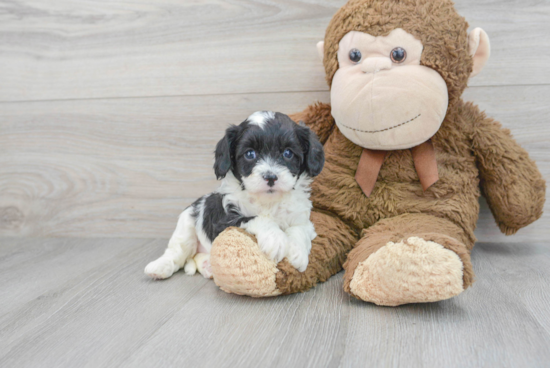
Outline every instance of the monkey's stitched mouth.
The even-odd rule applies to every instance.
[[[419,114],[413,118],[409,120],[393,126],[379,130],[370,130],[372,131],[366,130],[354,129],[354,128],[341,124],[343,126],[349,129],[360,132],[365,133],[376,133],[385,131],[389,130],[402,126],[411,122],[415,120],[421,116],[421,114]]]

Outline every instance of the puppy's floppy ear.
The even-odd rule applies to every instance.
[[[299,125],[296,129],[302,146],[304,151],[304,170],[309,176],[314,177],[320,174],[323,168],[325,160],[323,145],[319,141],[315,133],[305,126]]]
[[[232,167],[234,147],[234,144],[240,130],[239,126],[232,125],[227,129],[224,137],[217,143],[215,151],[215,158],[214,169],[217,180],[218,179],[224,178],[229,171]]]

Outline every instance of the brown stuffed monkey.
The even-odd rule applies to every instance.
[[[444,300],[460,293],[472,284],[474,277],[469,254],[475,242],[474,232],[479,211],[478,196],[484,194],[501,231],[508,235],[540,218],[545,200],[545,183],[534,162],[499,123],[487,117],[473,103],[466,103],[460,98],[469,79],[480,71],[489,57],[489,41],[485,32],[478,28],[467,34],[468,24],[456,11],[451,0],[350,0],[332,19],[326,31],[325,40],[318,45],[331,91],[331,105],[318,103],[291,117],[297,122],[301,121],[315,131],[324,145],[326,160],[325,167],[312,186],[313,211],[311,217],[319,236],[314,239],[307,270],[301,274],[285,260],[276,264],[261,253],[254,237],[239,229],[229,228],[215,240],[210,257],[215,283],[228,292],[260,297],[305,291],[345,268],[344,289],[356,298],[381,305],[396,305]]]

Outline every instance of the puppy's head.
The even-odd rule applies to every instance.
[[[298,179],[304,176],[314,177],[320,173],[324,164],[324,155],[323,148],[316,136],[309,128],[295,123],[286,115],[267,111],[261,111],[253,114],[238,126],[233,125],[226,130],[225,137],[216,145],[214,170],[218,179],[225,177],[230,170],[240,182],[243,189],[256,194],[268,194],[287,192],[293,189]]]

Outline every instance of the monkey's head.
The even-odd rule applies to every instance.
[[[467,85],[468,79],[480,71],[488,59],[490,51],[488,35],[479,27],[467,34],[468,23],[456,11],[451,0],[351,0],[335,14],[327,29],[324,42],[320,42],[317,46],[324,63],[327,81],[331,89],[332,114],[341,132],[354,143],[365,148],[387,150],[410,148],[426,141],[436,133],[444,120],[449,106],[457,102]]]

